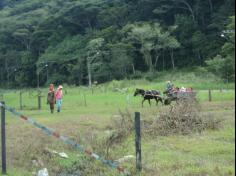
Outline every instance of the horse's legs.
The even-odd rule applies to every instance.
[[[151,102],[150,99],[148,99],[149,103],[150,107],[151,106]]]
[[[143,107],[144,101],[147,99],[143,99],[142,103],[142,107]]]
[[[164,99],[160,98],[158,100],[159,103],[159,100],[162,104],[163,106],[164,102],[163,104],[163,100]]]
[[[156,104],[158,107],[158,102],[159,102],[156,96],[155,98]]]
[[[164,105],[163,99],[161,97],[160,101],[161,99],[161,104]]]

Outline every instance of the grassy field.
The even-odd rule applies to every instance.
[[[235,153],[235,120],[234,116],[235,112],[235,93],[233,84],[213,84],[205,85],[206,89],[202,89],[203,85],[199,83],[191,84],[177,81],[176,85],[190,86],[194,87],[197,92],[197,97],[202,107],[199,113],[204,114],[208,114],[217,119],[223,119],[220,130],[207,130],[201,133],[193,133],[189,135],[147,136],[142,136],[143,170],[142,176],[175,176],[190,175],[194,176],[213,175],[234,175]],[[7,105],[14,108],[22,113],[76,141],[85,147],[89,148],[102,155],[106,154],[106,145],[104,142],[107,137],[107,131],[112,131],[111,127],[114,119],[122,113],[133,115],[135,111],[141,112],[142,120],[152,119],[162,111],[170,107],[160,106],[156,107],[154,103],[150,108],[146,102],[144,108],[141,108],[141,97],[134,97],[133,94],[135,88],[155,89],[164,90],[165,82],[153,83],[141,80],[142,81],[116,81],[89,89],[85,87],[72,87],[64,86],[63,109],[61,113],[50,114],[46,99],[47,90],[42,88],[42,110],[37,110],[37,90],[24,90],[23,95],[23,111],[19,110],[19,91],[9,90],[4,92],[3,99]],[[40,169],[47,167],[51,176],[57,175],[58,171],[73,170],[78,166],[86,176],[101,175],[111,176],[112,175],[120,175],[115,171],[110,169],[96,161],[94,161],[51,137],[44,135],[41,131],[22,121],[16,118],[11,114],[7,112],[7,149],[8,175],[13,176],[28,176],[33,175]],[[121,158],[127,155],[135,155],[134,140],[134,134],[131,134],[111,147],[108,158],[114,160]],[[47,149],[55,150],[59,152],[65,152],[69,155],[69,159],[63,159],[57,156],[51,156]],[[122,163],[135,176],[135,159]],[[208,89],[212,88],[212,102],[208,102]]]

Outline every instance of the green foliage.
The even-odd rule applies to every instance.
[[[80,59],[85,53],[84,48],[86,45],[86,41],[82,36],[78,35],[78,36],[69,37],[65,38],[62,42],[58,43],[56,46],[52,46],[48,47],[44,54],[41,55],[38,62],[47,61],[64,62],[75,59]]]
[[[214,59],[207,61],[206,62],[208,66],[208,68],[211,72],[215,72],[214,73],[219,75],[223,72],[224,68],[223,68],[225,64],[225,59],[223,58],[219,55],[217,55]]]
[[[219,37],[223,31],[235,29],[234,0],[221,1],[187,0],[141,0],[137,1],[109,0],[72,0],[68,1],[58,0],[0,0],[0,86],[8,87],[22,86],[33,87],[37,85],[37,74],[40,73],[40,86],[52,82],[65,82],[69,84],[82,85],[87,84],[90,76],[93,81],[104,82],[114,79],[122,79],[130,77],[139,77],[140,72],[157,72],[161,70],[166,70],[196,66],[206,66],[214,74],[230,81],[234,81],[235,70],[234,66],[235,34],[224,33],[226,38]],[[223,60],[207,61],[217,57],[221,56]],[[220,67],[219,75],[212,67]],[[88,61],[91,62],[91,74],[88,70]],[[48,71],[46,72],[44,65],[48,64]],[[17,76],[13,73],[17,69]],[[226,73],[222,70],[230,70]]]
[[[108,45],[109,48],[111,52],[110,54],[111,56],[110,65],[111,71],[112,69],[112,74],[115,79],[121,79],[127,76],[130,71],[131,69],[132,71],[133,58],[132,56],[133,48],[131,45],[122,43],[115,43],[117,44],[112,44]]]
[[[154,51],[158,58],[161,50],[171,49],[175,49],[179,47],[180,47],[180,45],[176,39],[172,36],[169,35],[171,34],[167,31],[168,32],[162,32],[164,31],[158,23],[150,24],[146,23],[140,24],[128,25],[124,27],[124,31],[128,36],[126,40],[127,40],[134,44],[135,45],[139,45],[141,54],[145,57],[144,58],[145,62],[149,68],[149,71],[153,71],[153,61],[152,52]]]
[[[222,78],[226,79],[227,81],[236,79],[235,78],[234,76],[235,70],[235,64],[233,62],[232,58],[229,56],[225,58],[219,55],[216,56],[216,57],[211,60],[206,61],[208,67],[207,67],[209,71],[217,75]]]
[[[235,34],[234,32],[229,32],[231,33],[222,33],[222,37],[226,39],[228,41],[222,46],[221,50],[220,55],[218,55],[212,59],[211,60],[207,60],[206,63],[208,67],[208,70],[226,80],[227,81],[235,81]],[[230,17],[229,23],[227,27],[228,30],[231,31],[235,26],[235,16],[231,16],[233,17]]]

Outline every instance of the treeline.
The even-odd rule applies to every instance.
[[[235,26],[235,0],[229,0],[105,0],[0,0],[0,85],[6,87],[32,87],[41,86],[50,83],[63,83],[79,85],[91,84],[95,81],[100,83],[115,79],[132,78],[137,78],[146,72],[153,75],[157,72],[164,70],[192,67],[200,67],[202,71],[209,71],[226,80],[234,81],[235,67],[235,58],[234,54],[235,48],[234,34]]]

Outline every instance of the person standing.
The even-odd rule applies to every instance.
[[[62,85],[58,85],[60,86],[58,87],[56,92],[55,94],[56,100],[57,110],[58,114],[61,110],[62,104],[63,93],[62,90],[63,89]]]
[[[171,81],[167,81],[166,91],[169,92],[173,89],[173,83],[172,85]]]
[[[51,113],[54,113],[54,109],[55,99],[55,93],[54,86],[55,85],[51,84],[49,86],[47,98],[47,105],[48,103],[50,105],[50,109]]]

